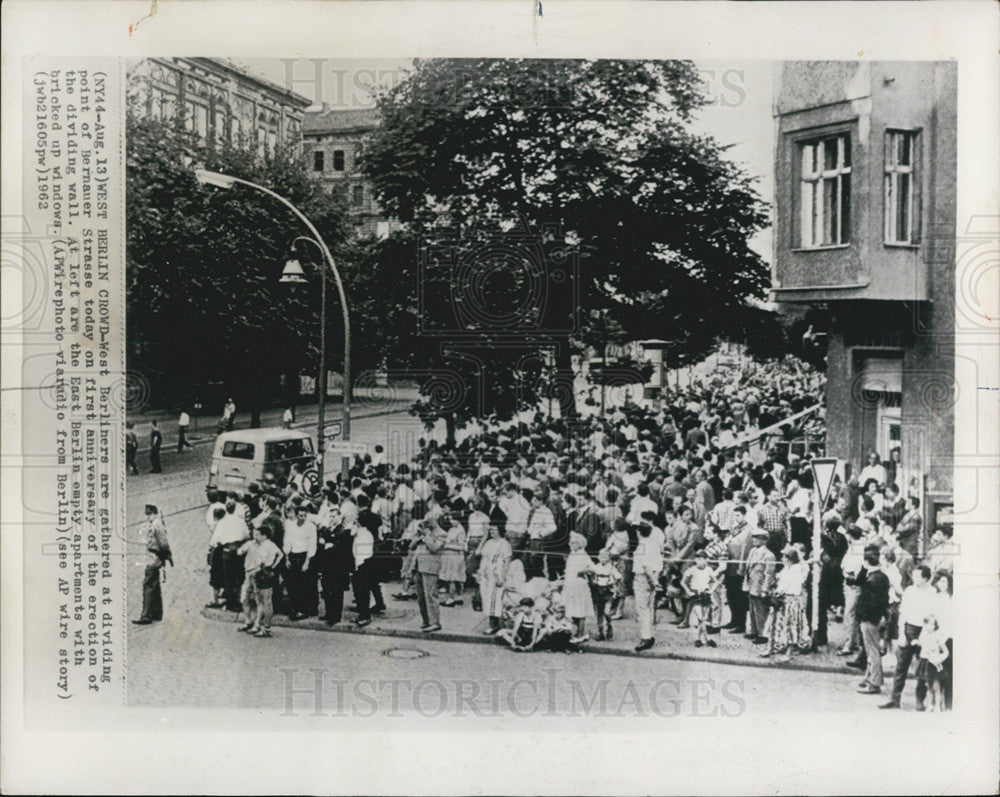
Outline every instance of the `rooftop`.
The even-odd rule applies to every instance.
[[[340,132],[371,130],[378,125],[380,118],[378,110],[374,108],[368,109],[332,109],[325,105],[322,110],[307,110],[304,116],[302,127],[303,134],[333,133]]]

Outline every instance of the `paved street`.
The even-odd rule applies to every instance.
[[[702,661],[671,661],[588,654],[517,654],[498,646],[278,627],[272,640],[252,639],[236,632],[234,624],[204,617],[200,611],[210,596],[206,560],[208,532],[204,524],[204,486],[211,450],[207,444],[181,454],[164,455],[164,474],[128,477],[129,532],[135,536],[144,502],[156,502],[165,516],[175,560],[164,587],[165,621],[151,626],[129,626],[129,702],[146,705],[226,705],[285,710],[288,688],[312,690],[293,697],[293,711],[314,710],[316,669],[321,671],[322,702],[333,713],[339,700],[350,711],[376,710],[387,715],[397,708],[434,713],[439,705],[458,706],[460,694],[489,714],[499,701],[501,712],[542,713],[553,702],[558,712],[582,711],[581,699],[607,688],[607,712],[637,713],[631,705],[638,701],[648,713],[795,709],[809,703],[818,710],[863,710],[878,699],[856,694],[856,675],[728,665]],[[403,412],[386,416],[357,419],[351,438],[369,443],[413,440],[425,434],[420,422]],[[130,617],[138,613],[142,572],[140,548],[129,557]],[[415,611],[412,604],[390,603],[390,614],[397,619]],[[397,682],[397,686],[360,683],[353,679]],[[621,634],[632,634],[632,621],[623,621]],[[425,679],[438,679],[439,685],[415,686]],[[530,683],[517,685],[510,697],[507,692],[520,679]]]

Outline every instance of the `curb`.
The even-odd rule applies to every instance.
[[[757,660],[726,656],[714,657],[692,653],[653,649],[643,652],[585,645],[581,651],[585,653],[632,658],[701,662],[777,670],[791,670],[849,675],[855,672],[848,668],[793,659],[789,662],[779,662],[771,660]],[[277,614],[272,620],[272,628],[279,627],[365,636],[378,636],[498,646],[496,638],[473,634],[443,631],[428,635],[418,630],[378,627],[374,618],[372,625],[359,629],[343,624],[331,627],[319,620],[311,619],[292,622]],[[232,614],[223,610],[204,608],[200,610],[201,617],[218,622],[233,623]],[[345,608],[345,615],[350,611]]]

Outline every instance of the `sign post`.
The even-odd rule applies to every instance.
[[[819,458],[811,460],[811,465],[814,485],[813,534],[812,552],[813,556],[812,591],[812,632],[815,639],[819,615],[819,589],[822,565],[821,561],[822,545],[822,511],[831,490],[836,473],[838,462],[837,458]]]

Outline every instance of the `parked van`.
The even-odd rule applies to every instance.
[[[280,428],[262,428],[234,431],[221,434],[216,441],[206,489],[245,490],[251,482],[262,482],[266,476],[287,478],[294,464],[301,464],[304,471],[316,463],[312,438],[305,432]]]

